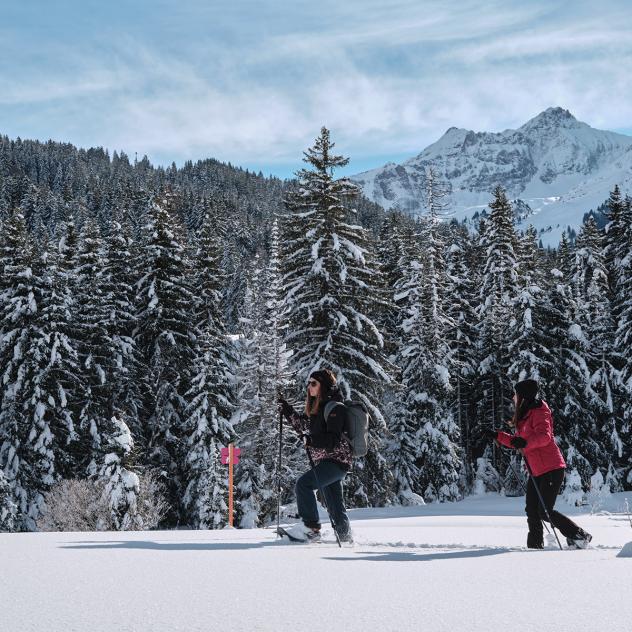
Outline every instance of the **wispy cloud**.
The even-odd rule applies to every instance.
[[[550,105],[562,105],[590,124],[607,128],[628,128],[632,119],[632,78],[626,70],[632,60],[631,21],[621,19],[628,3],[606,1],[591,12],[589,3],[563,3],[398,1],[326,2],[264,3],[248,2],[188,3],[177,9],[166,3],[142,23],[143,12],[129,24],[103,16],[101,30],[89,23],[71,40],[52,35],[30,39],[25,35],[4,39],[0,51],[6,61],[16,46],[31,46],[20,66],[0,62],[0,119],[14,135],[63,138],[80,144],[98,144],[148,154],[163,161],[212,156],[238,164],[283,165],[300,162],[301,154],[324,123],[332,128],[339,149],[355,158],[420,151],[453,124],[478,130],[513,128]],[[83,6],[77,2],[68,3],[77,12]]]

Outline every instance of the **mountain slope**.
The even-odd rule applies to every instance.
[[[480,133],[452,127],[436,142],[416,156],[398,165],[393,163],[352,177],[363,189],[366,196],[387,208],[397,208],[414,213],[422,212],[425,170],[432,165],[449,184],[456,218],[470,217],[487,206],[492,189],[498,184],[504,186],[512,199],[521,199],[529,208],[523,224],[531,223],[542,232],[544,241],[556,244],[563,229],[568,225],[575,227],[580,224],[584,213],[602,203],[616,182],[626,191],[632,190],[632,137],[592,128],[561,108],[549,108],[516,130],[508,130],[498,133]]]

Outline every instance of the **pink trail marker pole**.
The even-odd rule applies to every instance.
[[[239,463],[239,458],[241,451],[239,448],[235,448],[233,443],[230,443],[227,448],[223,447],[220,451],[221,459],[221,463],[229,466],[228,477],[229,494],[228,513],[228,522],[229,526],[233,527],[233,515],[234,505],[233,486],[234,470],[233,466]]]
[[[229,459],[228,457],[229,472],[229,526],[233,528],[233,463],[234,459],[233,455],[234,447],[233,443],[229,443]]]

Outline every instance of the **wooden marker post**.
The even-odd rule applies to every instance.
[[[221,456],[221,463],[229,466],[228,477],[229,498],[228,501],[228,523],[230,527],[233,527],[234,498],[233,491],[234,465],[239,463],[239,456],[241,451],[239,448],[235,448],[233,443],[230,443],[228,448],[221,448],[220,452]]]
[[[229,466],[229,509],[228,507],[229,526],[233,527],[233,476],[234,444],[230,442],[229,447],[229,460],[228,458]]]

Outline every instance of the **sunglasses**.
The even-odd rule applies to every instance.
[[[319,382],[315,380],[309,380],[308,384],[306,385],[309,387],[315,387],[319,385]]]

